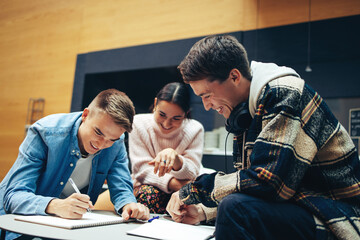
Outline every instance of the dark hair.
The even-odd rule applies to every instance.
[[[131,132],[132,128],[133,118],[135,114],[135,109],[133,104],[129,97],[125,93],[115,89],[109,89],[101,92],[97,95],[89,105],[89,109],[95,109],[95,111],[102,111],[106,113],[111,116],[115,123],[124,128],[127,132]],[[94,111],[90,111],[91,114]]]
[[[195,43],[178,67],[182,75],[184,82],[196,81],[206,78],[209,82],[216,81],[222,82],[228,79],[231,70],[235,68],[238,69],[243,76],[250,81],[252,78],[246,51],[245,49],[238,41],[235,37],[228,35],[218,35],[214,36],[209,36],[202,39]]]
[[[186,118],[190,118],[190,95],[188,87],[184,84],[179,82],[174,82],[166,84],[161,90],[160,90],[156,96],[158,104],[160,100],[161,101],[165,101],[176,104],[177,105],[185,112],[185,116]]]

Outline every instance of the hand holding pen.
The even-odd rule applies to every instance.
[[[74,189],[76,193],[81,194],[81,193],[75,183],[72,179],[73,178],[69,178],[69,180],[68,180]],[[88,211],[86,212],[91,212],[91,209],[89,207],[94,207],[93,206],[91,202],[92,201],[88,201],[89,205],[90,206],[85,209]],[[81,200],[80,198],[79,200]]]
[[[47,207],[45,211],[47,214],[51,214],[56,215],[63,218],[74,219],[81,219],[84,213],[85,214],[86,213],[88,208],[94,208],[90,200],[89,196],[85,194],[73,193],[73,194],[66,198],[67,199],[62,199],[54,198],[49,202]]]

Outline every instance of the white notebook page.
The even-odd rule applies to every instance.
[[[40,224],[57,227],[69,229],[81,228],[86,227],[105,225],[111,224],[120,223],[124,222],[123,218],[119,216],[115,215],[110,215],[93,212],[86,212],[81,219],[66,219],[54,216],[49,216],[51,215],[45,216],[36,215],[26,216],[15,216],[15,220],[23,221],[27,222]]]

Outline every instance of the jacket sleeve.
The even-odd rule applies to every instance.
[[[31,215],[31,214],[46,215],[45,210],[48,204],[53,198],[39,195],[36,196],[37,182],[46,165],[47,147],[36,127],[38,125],[34,124],[29,129],[26,137],[19,149],[19,156],[7,175],[7,185],[5,185],[3,202],[4,210],[8,213]]]
[[[128,165],[129,163],[125,146],[123,136],[121,141],[117,147],[118,154],[115,160],[112,164],[108,173],[107,177],[107,181],[109,188],[110,196],[111,200],[114,205],[116,211],[119,212],[120,209],[127,204],[132,202],[136,203],[136,200],[133,194],[133,185]]]

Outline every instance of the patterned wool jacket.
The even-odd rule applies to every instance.
[[[219,172],[198,177],[195,182],[185,185],[180,191],[180,198],[187,204],[201,203],[207,207],[216,207],[225,196],[235,192],[240,192],[261,198],[276,201],[290,201],[310,211],[315,217],[319,230],[324,229],[330,230],[338,239],[359,239],[360,227],[360,163],[358,154],[350,137],[344,128],[333,115],[321,97],[300,78],[295,73],[287,76],[283,76],[267,81],[256,96],[256,106],[251,124],[245,137],[245,157],[239,159],[240,163],[236,164],[238,171],[230,174]]]

